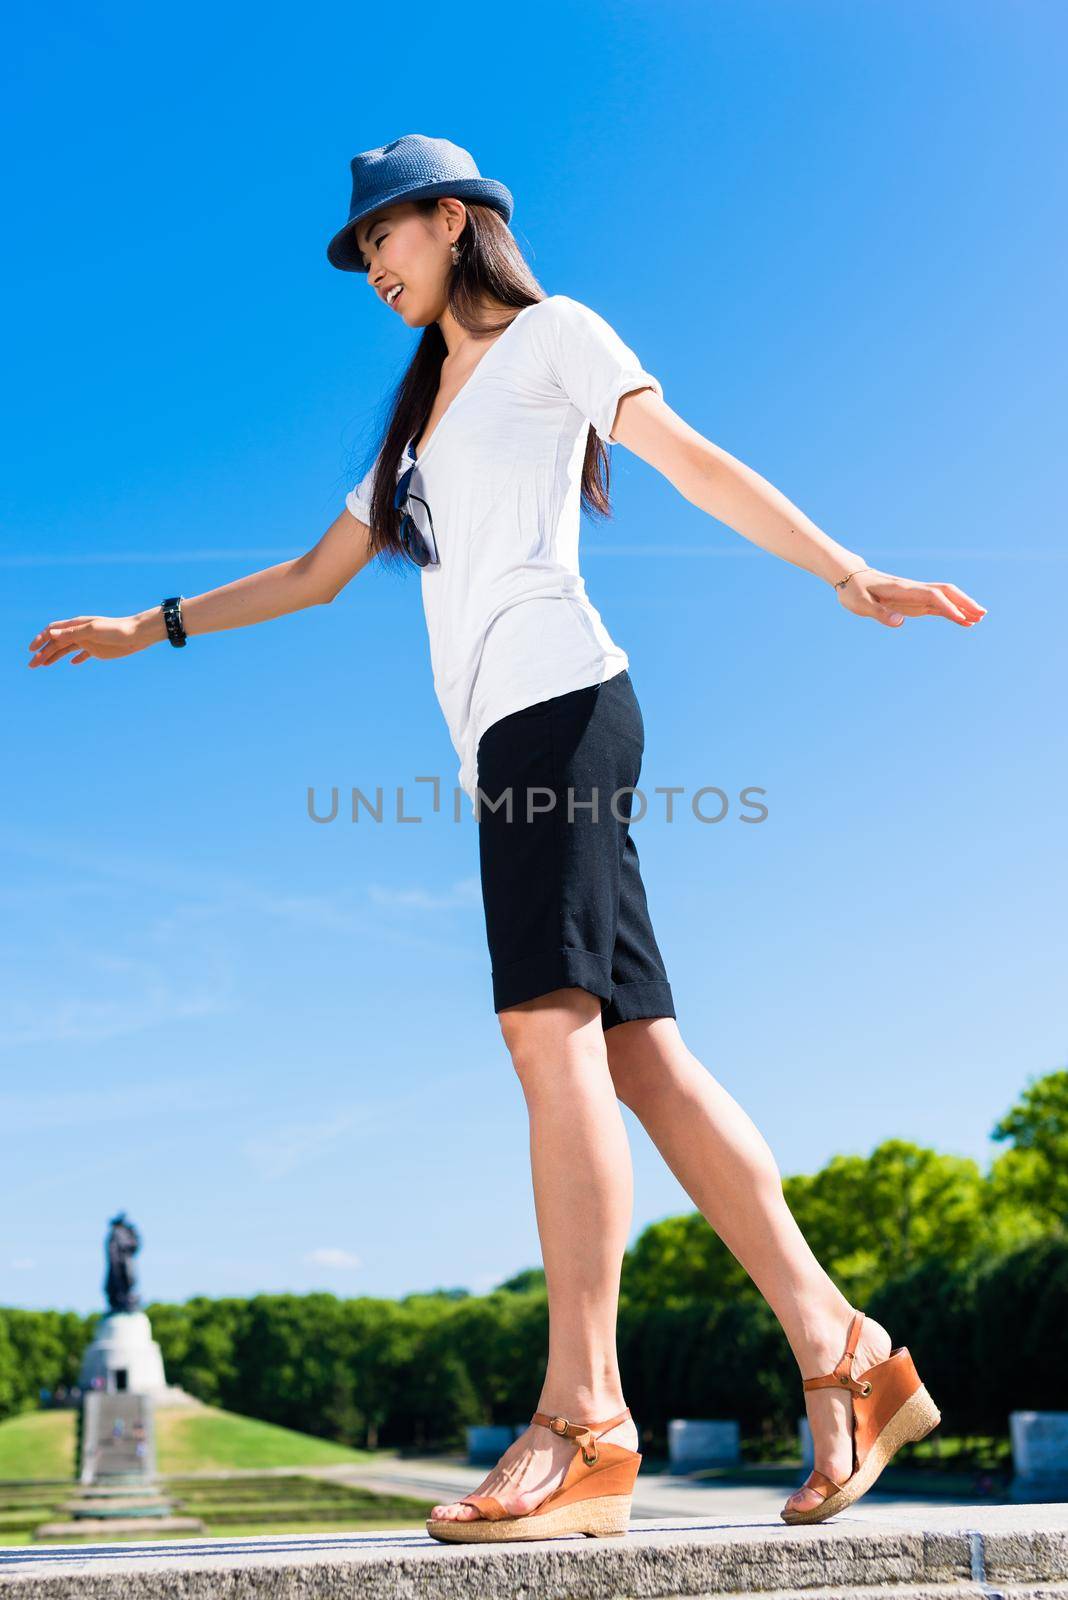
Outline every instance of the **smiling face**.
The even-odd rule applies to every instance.
[[[368,281],[374,292],[388,305],[386,296],[396,285],[402,285],[399,295],[390,296],[394,310],[411,326],[425,326],[441,316],[447,305],[446,283],[452,267],[451,244],[458,241],[466,220],[466,211],[460,201],[447,198],[438,201],[433,212],[420,211],[412,201],[386,206],[356,226],[356,242],[365,264],[369,264]]]

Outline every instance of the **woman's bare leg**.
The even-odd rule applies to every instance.
[[[619,1098],[634,1111],[687,1193],[766,1298],[784,1330],[803,1378],[829,1372],[843,1353],[853,1308],[815,1257],[786,1202],[779,1170],[769,1146],[745,1111],[687,1048],[673,1018],[652,1018],[617,1024],[604,1034],[610,1070]],[[816,1467],[839,1483],[851,1473],[850,1391],[827,1388],[803,1392],[812,1431]],[[852,1367],[855,1375],[889,1355],[892,1340],[884,1328],[866,1316]],[[811,1488],[792,1495],[787,1503],[799,1510],[818,1504],[820,1496]]]
[[[537,1222],[546,1274],[550,1323],[548,1365],[535,1408],[579,1421],[602,1421],[625,1407],[616,1355],[616,1320],[621,1265],[633,1216],[633,1175],[625,1127],[610,1073],[597,995],[570,986],[498,1012],[502,1031],[525,1096],[529,1116],[531,1165]],[[533,1424],[511,1444],[476,1492],[496,1496],[510,1513],[523,1514],[561,1483],[577,1446]],[[638,1445],[636,1427],[630,1418],[601,1437],[635,1450]],[[434,1517],[476,1518],[478,1508],[456,1502],[433,1507]]]

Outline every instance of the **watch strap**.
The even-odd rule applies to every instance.
[[[161,605],[168,638],[173,646],[181,647],[186,644],[187,636],[181,619],[181,595],[162,600]]]

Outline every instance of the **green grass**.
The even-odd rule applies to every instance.
[[[74,1456],[76,1432],[76,1415],[75,1411],[58,1410],[25,1413],[0,1423],[0,1479],[42,1480],[72,1480],[74,1473]]]
[[[895,1458],[895,1463],[934,1473],[989,1470],[1003,1467],[1011,1470],[1012,1461],[1011,1442],[1007,1434],[975,1436],[944,1435],[939,1429],[923,1440],[903,1446]],[[783,1435],[772,1439],[744,1438],[741,1443],[742,1463],[752,1467],[796,1464],[798,1448],[796,1436]]]
[[[255,1522],[259,1531],[280,1529],[280,1524],[298,1528],[311,1524],[348,1527],[359,1521],[361,1526],[422,1522],[434,1502],[400,1495],[374,1493],[360,1486],[294,1475],[242,1480],[192,1480],[168,1479],[163,1488],[180,1503],[179,1513],[200,1516],[212,1531],[226,1532]]]
[[[293,1430],[215,1408],[191,1409],[172,1407],[156,1411],[156,1448],[158,1473],[169,1476],[197,1470],[256,1469],[365,1462],[374,1459],[370,1452],[354,1449]]]
[[[160,1482],[161,1497],[171,1500],[174,1514],[199,1517],[203,1523],[203,1532],[166,1534],[166,1538],[226,1537],[292,1533],[342,1533],[422,1527],[432,1502],[394,1495],[377,1495],[361,1487],[295,1475],[237,1479],[171,1479]],[[76,1490],[74,1485],[56,1488],[50,1500],[42,1499],[39,1489],[33,1497],[14,1498],[0,1485],[0,1546],[41,1545],[50,1542],[33,1538],[42,1522],[70,1520],[63,1504]],[[162,1537],[149,1525],[136,1532],[112,1534],[105,1528],[85,1534],[86,1542],[128,1542]],[[77,1534],[63,1536],[61,1543],[78,1542]]]
[[[938,1499],[989,1497],[999,1501],[1013,1474],[1011,1443],[1007,1436],[936,1436],[903,1446],[879,1478],[879,1492]],[[742,1440],[742,1460],[738,1464],[694,1470],[692,1480],[704,1484],[758,1484],[762,1486],[797,1487],[801,1477],[796,1440],[784,1438],[769,1442]],[[670,1465],[666,1458],[656,1457],[642,1467],[647,1474],[670,1473]]]
[[[391,1495],[378,1495],[359,1487],[300,1475],[299,1468],[370,1461],[377,1457],[292,1430],[212,1408],[163,1407],[156,1412],[157,1469],[161,1494],[173,1498],[175,1514],[200,1517],[204,1532],[173,1537],[220,1537],[294,1533],[345,1532],[421,1527],[432,1502]],[[64,1504],[78,1494],[75,1472],[76,1413],[72,1410],[28,1412],[0,1423],[0,1546],[40,1545],[33,1533],[44,1522],[70,1520]],[[291,1468],[293,1472],[219,1480],[189,1475],[203,1472],[237,1470],[251,1472]],[[143,1533],[110,1538],[106,1530],[96,1530],[86,1538],[95,1542],[124,1542],[160,1536],[147,1526]]]
[[[367,1452],[353,1449],[297,1431],[213,1408],[162,1407],[155,1412],[157,1472],[165,1476],[199,1470],[261,1469],[363,1462],[374,1458]],[[73,1480],[75,1468],[76,1412],[72,1410],[32,1411],[0,1423],[0,1480]]]

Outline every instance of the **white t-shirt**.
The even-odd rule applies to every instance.
[[[503,716],[543,699],[606,680],[630,665],[627,653],[611,639],[588,595],[578,566],[581,476],[589,424],[607,444],[620,396],[635,389],[651,388],[662,397],[662,386],[599,313],[570,297],[557,293],[523,308],[483,355],[436,425],[421,454],[410,486],[430,507],[440,563],[420,570],[435,690],[460,761],[459,782],[475,808],[478,742],[486,728]],[[350,513],[367,524],[376,462],[345,498]],[[414,457],[411,440],[397,466],[398,478]]]

